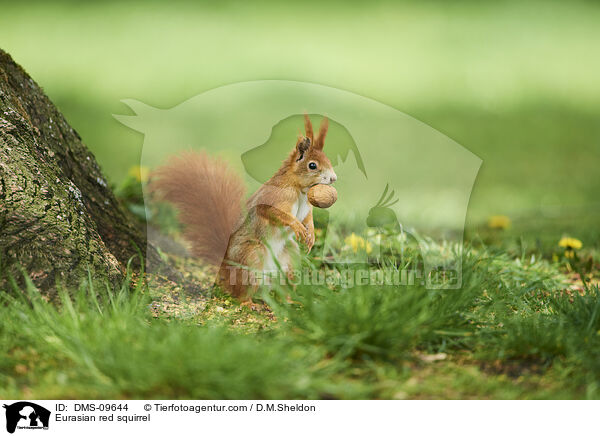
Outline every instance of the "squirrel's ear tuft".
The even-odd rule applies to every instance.
[[[319,150],[323,150],[325,138],[327,134],[329,124],[328,119],[327,117],[324,117],[321,122],[317,139],[315,141],[315,148]]]
[[[310,138],[306,137],[299,137],[296,146],[296,154],[297,156],[296,161],[299,161],[303,159],[304,155],[309,148],[310,148],[311,142],[312,142]]]
[[[311,143],[313,140],[313,129],[312,124],[308,115],[305,112],[304,116],[305,132],[305,136],[310,139]]]

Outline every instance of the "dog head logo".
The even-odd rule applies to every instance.
[[[255,192],[275,173],[293,145],[304,113],[316,118],[326,116],[329,121],[327,153],[336,174],[337,201],[333,209],[314,211],[323,228],[319,257],[343,268],[346,262],[370,262],[369,257],[388,255],[391,250],[374,244],[370,253],[360,249],[347,257],[343,241],[326,227],[343,227],[357,235],[392,234],[399,240],[410,234],[424,262],[420,275],[428,288],[456,289],[461,287],[463,232],[470,195],[481,161],[477,156],[431,127],[385,104],[346,91],[308,83],[273,80],[238,83],[207,91],[169,109],[157,109],[134,100],[124,100],[136,115],[114,115],[123,124],[145,135],[140,167],[157,168],[174,155],[194,149],[224,158],[244,180],[248,192]],[[148,228],[148,242],[166,251],[186,248],[151,224]],[[152,209],[152,194],[144,187],[145,210]],[[447,271],[453,280],[445,280],[438,271]]]
[[[22,401],[23,402],[17,402],[10,405],[4,405],[6,417],[6,428],[9,433],[14,433],[16,429],[48,429],[50,416],[51,412],[45,408],[34,403]]]

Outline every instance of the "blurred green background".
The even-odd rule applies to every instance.
[[[600,3],[544,1],[446,2],[312,2],[290,3],[266,2],[220,2],[214,5],[195,2],[63,2],[14,2],[3,4],[0,16],[0,45],[40,83],[94,153],[111,181],[117,185],[139,161],[143,137],[117,122],[111,115],[132,113],[119,100],[132,98],[160,108],[168,108],[214,87],[241,81],[271,79],[306,81],[340,88],[384,102],[432,126],[484,159],[472,194],[467,228],[477,228],[491,215],[507,215],[512,219],[515,232],[541,234],[554,240],[567,233],[583,239],[586,245],[598,244],[600,213],[600,79]]]

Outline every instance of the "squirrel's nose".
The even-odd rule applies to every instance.
[[[337,180],[337,176],[334,172],[330,177],[330,183],[332,183],[336,181]]]

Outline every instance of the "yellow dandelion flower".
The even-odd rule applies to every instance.
[[[132,177],[133,177],[139,182],[140,182],[144,183],[148,181],[149,175],[149,170],[147,167],[141,166],[134,166],[129,169],[129,170],[128,174]]]
[[[511,220],[507,216],[501,215],[495,215],[488,218],[488,227],[492,229],[506,229],[510,227],[511,225]]]
[[[582,248],[582,242],[575,238],[568,237],[564,237],[559,241],[558,245],[566,250],[564,252],[565,257],[571,259],[575,257],[575,251]]]
[[[572,250],[577,250],[582,248],[582,242],[576,238],[566,237],[561,238],[561,239],[558,244],[559,246],[564,248],[569,251]]]
[[[370,254],[372,251],[372,244],[370,242],[366,242],[365,246],[365,250],[367,254]]]
[[[368,254],[372,250],[371,243],[365,242],[364,238],[357,235],[353,231],[353,233],[344,239],[346,246],[350,247],[355,254],[359,249],[366,249]]]
[[[352,251],[356,253],[361,245],[364,246],[364,240],[353,232],[349,236],[345,238],[345,242],[347,246],[349,246],[352,250]]]

